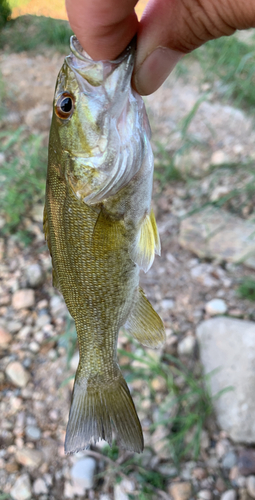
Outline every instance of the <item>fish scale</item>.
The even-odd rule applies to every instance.
[[[153,158],[148,138],[149,125],[141,98],[131,90],[130,81],[134,59],[134,42],[117,61],[93,61],[82,54],[78,41],[74,36],[71,40],[71,55],[67,57],[58,77],[53,106],[53,112],[49,143],[49,154],[44,217],[44,229],[53,264],[53,283],[62,293],[69,311],[75,322],[77,333],[80,357],[75,379],[64,450],[69,454],[84,449],[92,442],[103,438],[111,445],[114,434],[119,445],[128,450],[141,452],[143,448],[143,438],[141,426],[128,388],[117,361],[117,343],[119,328],[125,324],[129,331],[137,340],[150,347],[158,347],[164,342],[165,334],[163,323],[139,287],[139,274],[140,268],[147,272],[153,261],[155,253],[160,253],[160,244],[154,215],[150,209],[153,169]],[[96,144],[106,144],[106,149],[99,154]],[[66,104],[61,108],[62,100]]]

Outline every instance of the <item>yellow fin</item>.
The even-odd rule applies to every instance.
[[[155,218],[152,208],[150,215],[146,215],[143,221],[141,226],[135,243],[131,251],[130,255],[133,261],[141,268],[146,272],[149,270],[154,260],[155,253],[159,255],[161,250],[159,236]]]
[[[125,326],[132,335],[142,344],[151,348],[157,348],[163,345],[166,339],[165,330],[162,320],[156,312],[146,297],[141,287],[139,290],[138,296],[134,302],[134,306]]]
[[[75,382],[72,399],[72,403],[67,427],[65,443],[65,453],[74,453],[89,447],[89,444],[95,442],[100,439],[106,440],[111,447],[112,441],[112,435],[113,431],[116,433],[117,443],[123,448],[130,451],[134,451],[139,453],[143,451],[143,436],[140,422],[137,415],[136,410],[127,385],[121,373],[118,367],[118,377],[114,378],[111,383],[100,386],[96,384],[88,388],[88,382],[84,375],[78,375]]]

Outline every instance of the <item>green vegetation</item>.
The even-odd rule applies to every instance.
[[[29,212],[33,207],[35,203],[43,202],[45,189],[46,167],[47,154],[45,150],[42,146],[42,136],[38,135],[31,135],[27,137],[24,128],[20,127],[14,131],[0,131],[0,151],[3,155],[4,160],[1,166],[0,206],[5,214],[6,223],[2,231],[4,234],[15,233],[21,236],[23,240],[27,240],[28,231],[25,227],[23,218],[27,216]]]
[[[160,425],[165,426],[169,431],[166,441],[166,445],[170,452],[175,463],[178,464],[183,457],[191,455],[195,459],[199,457],[201,432],[207,419],[213,410],[212,403],[207,386],[207,378],[200,377],[196,378],[178,359],[165,353],[163,361],[157,360],[148,352],[142,348],[138,350],[140,355],[120,350],[119,352],[133,360],[139,361],[140,368],[134,368],[129,364],[121,369],[126,372],[126,377],[127,383],[137,379],[146,381],[150,387],[150,400],[155,403],[156,392],[153,388],[152,381],[155,377],[162,377],[165,382],[166,388],[166,396],[158,408],[158,420],[151,425],[151,431],[153,431]],[[179,379],[179,384],[176,383],[176,379]]]
[[[239,40],[237,36],[223,37],[217,40],[210,41],[204,46],[194,52],[190,57],[196,58],[200,63],[202,68],[205,81],[208,82],[219,80],[221,81],[221,92],[225,99],[233,98],[236,106],[244,106],[248,109],[255,104],[255,41],[253,36],[249,45]]]
[[[239,286],[238,291],[239,294],[241,298],[252,300],[250,301],[255,301],[255,280],[249,277],[246,277]]]
[[[11,9],[8,0],[0,0],[0,30],[5,26],[11,14]]]
[[[5,51],[13,52],[28,51],[34,51],[39,49],[40,53],[42,53],[45,47],[53,48],[61,52],[66,54],[68,51],[70,36],[73,34],[67,21],[58,20],[42,16],[28,16],[20,16],[19,18],[9,21],[0,33],[0,46],[4,47]]]

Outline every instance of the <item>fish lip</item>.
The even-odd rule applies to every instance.
[[[75,35],[72,35],[70,39],[70,48],[72,53],[79,59],[85,62],[91,62],[92,61],[96,63],[101,62],[110,62],[110,63],[118,65],[135,52],[136,48],[136,43],[137,39],[136,34],[133,38],[128,45],[120,55],[114,60],[93,60],[83,49],[79,41]]]

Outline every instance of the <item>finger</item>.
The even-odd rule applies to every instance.
[[[115,59],[126,47],[137,31],[138,27],[138,20],[134,8],[138,0],[66,0],[66,9],[71,27],[85,51],[95,60],[108,59]]]
[[[137,56],[133,80],[133,84],[137,91],[143,95],[149,94],[155,91],[162,83],[183,55],[193,50],[209,40],[232,34],[235,30],[253,26],[255,22],[255,0],[155,0],[151,0],[146,9],[140,23],[138,32]]]

